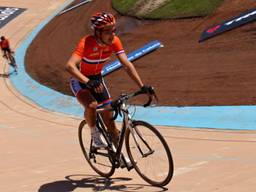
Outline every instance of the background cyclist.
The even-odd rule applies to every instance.
[[[0,45],[3,55],[3,57],[5,57],[10,61],[9,55],[11,54],[10,43],[9,45],[9,40],[3,36],[1,36],[0,41]]]
[[[4,57],[10,62],[9,64],[13,66],[16,72],[17,72],[17,66],[14,60],[15,59],[10,58],[13,56],[11,54],[13,53],[10,47],[9,40],[3,36],[1,36],[0,41],[0,46],[3,54],[3,58]]]

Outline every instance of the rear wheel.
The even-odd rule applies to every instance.
[[[107,149],[96,149],[92,147],[91,132],[90,128],[89,128],[86,123],[84,119],[80,124],[79,127],[79,133],[78,131],[80,145],[85,158],[89,164],[93,169],[96,172],[100,175],[104,177],[108,177],[112,176],[115,170],[115,168],[112,164],[110,159],[109,154]]]
[[[152,185],[157,186],[164,186],[168,184],[171,180],[173,175],[173,162],[171,153],[167,143],[163,137],[156,128],[149,124],[145,122],[141,121],[133,121],[131,130],[127,128],[126,139],[126,147],[128,155],[130,159],[133,164],[135,169],[140,176],[147,182]]]

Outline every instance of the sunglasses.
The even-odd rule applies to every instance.
[[[114,29],[102,30],[102,34],[103,33],[107,35],[113,35],[111,34],[116,33],[116,28],[112,28]]]

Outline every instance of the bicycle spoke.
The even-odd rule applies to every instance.
[[[91,131],[88,126],[85,125],[85,123],[81,123],[79,129],[79,137],[80,145],[84,154],[85,157],[91,167],[100,175],[104,177],[110,177],[114,172],[114,165],[113,167],[109,157],[108,151],[105,149],[94,149],[92,146],[91,135]]]

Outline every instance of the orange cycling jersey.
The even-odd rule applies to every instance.
[[[80,68],[81,73],[86,76],[89,76],[96,75],[100,74],[102,69],[106,63],[110,58],[113,52],[117,54],[117,55],[124,52],[124,50],[122,44],[120,40],[117,36],[115,36],[111,45],[99,45],[96,40],[94,36],[90,35],[91,36],[86,36],[80,40],[80,41],[76,49],[73,54],[79,56],[82,60]]]
[[[0,41],[0,45],[1,49],[9,48],[9,41],[7,39],[3,39],[5,40]]]

